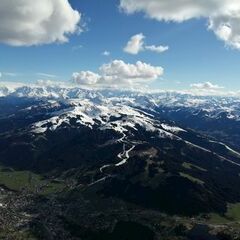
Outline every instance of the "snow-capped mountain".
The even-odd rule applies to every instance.
[[[2,99],[12,99],[10,98],[25,99],[31,103],[25,109],[21,109],[20,113],[28,116],[33,120],[29,121],[32,133],[43,133],[47,131],[53,131],[62,128],[70,127],[74,121],[74,127],[79,126],[85,126],[91,129],[96,128],[103,130],[111,129],[119,133],[131,131],[138,131],[139,127],[147,131],[156,133],[160,136],[176,137],[176,133],[185,131],[189,128],[205,133],[214,138],[220,139],[224,142],[236,148],[240,148],[237,143],[239,139],[238,129],[240,118],[240,98],[228,97],[198,96],[174,92],[145,93],[136,91],[106,90],[92,90],[73,87],[49,86],[19,86],[9,89],[5,87],[1,88]],[[222,134],[222,129],[224,123],[227,134]],[[228,137],[235,130],[234,136]]]
[[[29,172],[40,175],[41,179],[64,184],[64,191],[59,193],[64,209],[74,208],[74,212],[89,209],[96,205],[106,206],[105,199],[110,199],[109,205],[117,203],[121,206],[135,206],[139,209],[157,210],[172,215],[178,214],[189,216],[216,212],[222,214],[226,212],[228,203],[240,202],[239,186],[240,182],[240,99],[231,97],[216,97],[198,96],[174,92],[145,93],[137,91],[103,90],[92,90],[73,87],[51,86],[19,86],[11,89],[1,88],[0,107],[0,165],[7,171],[18,171],[22,174],[27,172],[26,182],[30,182],[31,188],[33,179],[29,177]],[[61,214],[72,218],[73,214],[68,211]],[[36,189],[37,195],[42,187],[41,183]]]
[[[199,131],[203,134],[207,134],[212,140],[222,144],[226,144],[226,148],[230,149],[234,148],[239,150],[238,141],[240,138],[239,125],[240,115],[240,99],[236,98],[197,96],[186,94],[170,92],[150,93],[114,90],[92,90],[73,87],[49,86],[18,86],[14,89],[8,90],[4,88],[2,91],[5,95],[2,99],[3,103],[7,99],[22,99],[25,106],[21,108],[5,117],[13,121],[20,116],[24,116],[27,121],[23,126],[27,128],[33,134],[42,134],[68,128],[78,128],[85,127],[91,130],[96,129],[103,131],[109,130],[114,132],[121,137],[126,135],[133,136],[139,133],[140,130],[161,138],[167,138],[182,141],[189,143],[188,134],[193,130]],[[234,136],[229,137],[233,130],[235,132]],[[221,130],[224,123],[225,131]]]
[[[234,97],[208,96],[199,96],[175,92],[168,92],[148,93],[136,91],[116,90],[92,90],[75,87],[47,86],[37,86],[39,85],[25,86],[17,85],[15,86],[1,86],[0,91],[1,97],[11,96],[18,97],[23,97],[39,99],[48,99],[65,100],[72,99],[81,100],[90,99],[92,102],[100,104],[105,104],[109,101],[114,104],[114,102],[118,103],[120,102],[124,104],[153,110],[156,107],[165,107],[175,109],[176,111],[181,108],[196,110],[193,114],[198,114],[197,109],[207,116],[217,118],[224,114],[231,119],[239,120],[240,116],[240,98]]]

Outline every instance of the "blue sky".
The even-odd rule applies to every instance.
[[[239,65],[240,59],[240,50],[227,46],[223,41],[219,40],[213,32],[207,29],[207,19],[203,18],[197,19],[193,18],[180,23],[160,21],[148,17],[143,13],[139,13],[127,14],[119,9],[119,0],[70,0],[71,7],[82,13],[81,21],[84,25],[82,34],[72,34],[69,38],[69,42],[65,43],[55,43],[32,46],[10,46],[5,43],[0,43],[0,72],[2,72],[2,81],[17,81],[34,82],[40,79],[50,79],[37,74],[42,73],[56,75],[57,77],[51,79],[55,80],[70,81],[73,72],[86,71],[97,72],[99,67],[116,59],[129,63],[134,64],[139,61],[164,68],[164,75],[159,78],[150,84],[153,88],[168,89],[187,89],[192,83],[210,82],[219,86],[223,86],[229,90],[240,89],[240,69]],[[169,46],[169,50],[160,54],[155,52],[147,51],[143,51],[136,55],[132,55],[123,51],[123,49],[131,37],[142,32],[145,36],[145,42],[149,45],[165,45]],[[105,51],[109,51],[111,55],[105,56],[101,54]],[[6,73],[15,73],[15,76]]]

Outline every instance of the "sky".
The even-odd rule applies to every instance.
[[[21,82],[30,83],[40,81],[63,81],[67,82],[72,81],[80,85],[94,86],[135,87],[144,87],[149,86],[153,89],[165,89],[180,90],[190,88],[199,91],[240,91],[240,77],[240,3],[236,0],[211,0],[207,1],[186,0],[121,0],[43,0],[36,3],[30,0],[21,0],[17,2],[10,0],[1,0],[0,5],[0,82]]]

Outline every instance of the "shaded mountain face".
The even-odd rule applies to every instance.
[[[126,204],[151,211],[158,211],[169,215],[192,216],[215,212],[223,215],[227,210],[227,204],[240,202],[240,194],[239,190],[240,182],[240,100],[235,98],[207,97],[200,97],[175,93],[144,94],[136,92],[106,91],[102,90],[95,91],[52,87],[44,88],[35,88],[23,87],[11,92],[4,90],[5,95],[0,98],[0,163],[3,168],[13,171],[22,172],[26,171],[49,180],[64,183],[64,188],[56,194],[62,205],[69,208],[67,212],[62,211],[62,218],[67,231],[74,235],[81,224],[76,212],[80,213],[83,206],[91,212],[94,204],[98,207],[109,208],[113,210],[125,208]],[[139,226],[121,219],[115,230],[109,235],[101,231],[106,240],[119,229],[132,224],[136,230]],[[36,183],[34,191],[40,193],[42,188]],[[152,233],[149,229],[145,229],[145,234],[152,237]],[[90,208],[86,203],[85,198],[92,204]],[[32,183],[32,175],[26,181]],[[105,216],[107,223],[113,220]],[[84,231],[80,234],[91,236]],[[91,226],[93,220],[88,220]]]

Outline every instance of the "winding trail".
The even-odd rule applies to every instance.
[[[128,160],[130,157],[130,152],[137,146],[133,144],[127,139],[127,137],[126,135],[123,131],[123,136],[116,141],[123,144],[123,150],[118,155],[118,157],[121,161],[119,163],[113,164],[108,164],[104,165],[99,169],[102,174],[104,170],[105,169],[113,166],[118,167],[124,165]],[[130,148],[127,150],[126,149],[129,144]]]
[[[129,154],[135,147],[135,145],[134,145],[127,150],[126,149],[126,145],[124,142],[123,147],[123,152],[119,154],[118,155],[119,158],[123,160],[122,161],[114,165],[117,167],[122,165],[126,163],[127,163],[127,161],[129,158]]]
[[[111,164],[105,165],[100,168],[100,172],[103,173],[103,170],[109,167],[116,166],[114,167],[118,167],[125,164],[128,160],[130,157],[130,152],[134,149],[136,145],[132,144],[127,138],[126,134],[123,131],[123,135],[119,140],[118,138],[117,142],[122,143],[123,143],[123,150],[118,155],[118,157],[121,161],[119,163],[115,164]],[[129,144],[130,148],[128,150],[127,147]]]
[[[123,131],[123,136],[119,139],[117,141],[118,143],[122,143],[123,144],[123,148],[122,152],[121,152],[117,155],[120,160],[121,160],[119,163],[115,164],[110,164],[104,165],[99,169],[101,173],[104,173],[104,170],[111,167],[118,167],[123,165],[127,163],[127,162],[130,157],[130,152],[133,151],[136,146],[137,145],[132,144],[127,138],[126,134]],[[113,175],[107,174],[106,175],[106,176],[88,185],[89,186],[95,185],[96,184],[102,181],[104,181],[108,178],[112,176]],[[128,150],[127,147],[127,146],[129,146]]]

